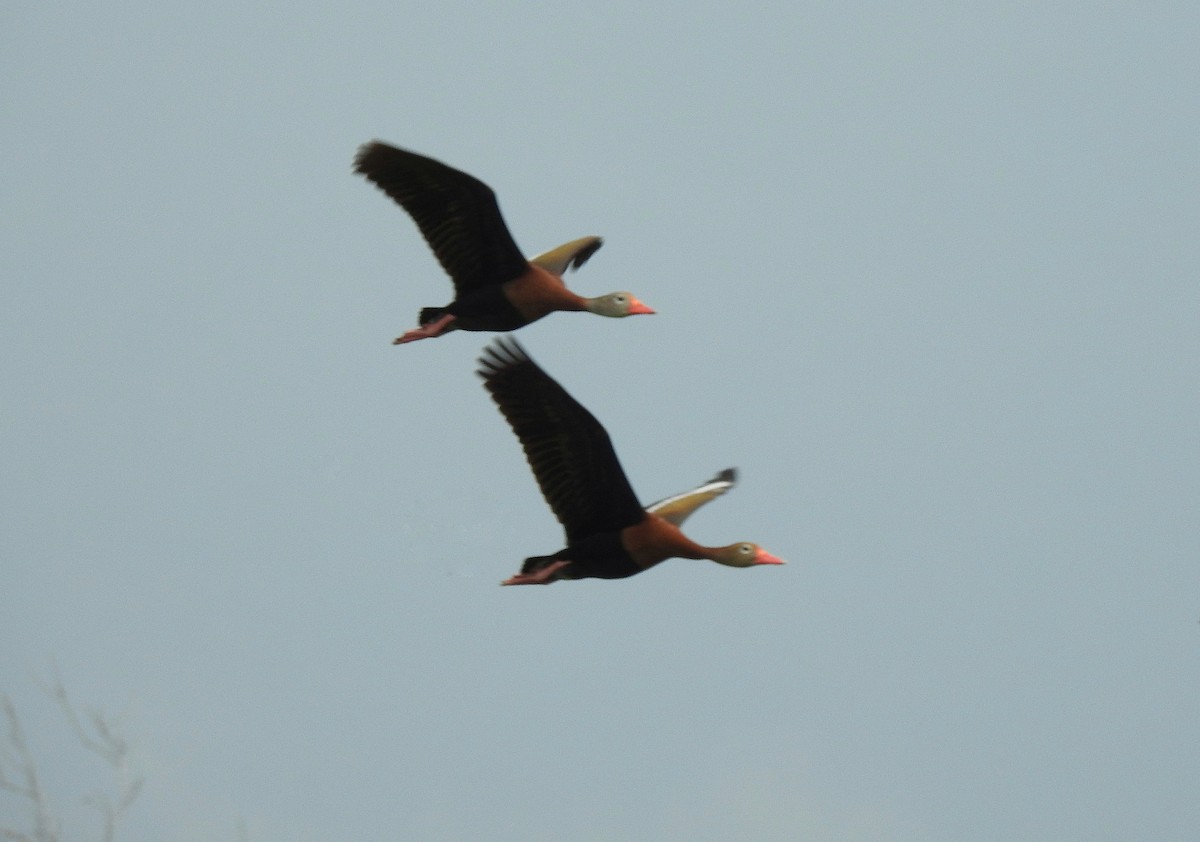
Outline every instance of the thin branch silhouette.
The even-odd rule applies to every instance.
[[[70,729],[83,747],[103,760],[113,771],[115,783],[110,791],[96,791],[83,797],[82,802],[99,810],[102,822],[99,838],[102,842],[114,842],[120,821],[141,792],[145,778],[131,769],[129,744],[122,731],[119,718],[111,717],[98,709],[88,709],[83,717],[70,698],[56,667],[49,682],[37,682],[56,702]],[[39,776],[38,764],[31,750],[15,706],[7,695],[0,694],[0,705],[7,728],[5,738],[0,744],[0,793],[6,793],[19,802],[25,802],[31,828],[27,831],[0,825],[0,839],[16,842],[62,842],[62,828]]]

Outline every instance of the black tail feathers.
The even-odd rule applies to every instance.
[[[521,569],[521,574],[530,574],[535,573],[550,564],[559,560],[556,556],[552,555],[546,556],[536,556],[525,559]]]
[[[446,313],[447,309],[443,307],[426,307],[421,310],[419,316],[419,325],[424,326],[435,321]]]

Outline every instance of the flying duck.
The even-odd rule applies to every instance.
[[[355,171],[370,180],[408,212],[453,283],[456,297],[448,306],[422,308],[418,326],[395,339],[394,345],[435,337],[455,329],[474,331],[512,331],[555,311],[586,311],[611,318],[656,312],[628,292],[615,292],[594,298],[584,298],[567,289],[561,277],[569,268],[578,269],[604,242],[597,236],[579,238],[526,261],[503,220],[494,192],[480,180],[437,161],[375,140],[360,147],[355,160]]]
[[[722,547],[701,546],[685,536],[678,526],[701,505],[726,492],[736,482],[736,472],[729,468],[695,489],[643,508],[632,490],[603,425],[530,358],[516,341],[500,338],[484,349],[477,373],[519,439],[544,498],[564,528],[567,546],[553,555],[526,558],[520,572],[505,580],[502,585],[548,584],[560,579],[631,577],[669,558],[708,559],[734,568],[785,562],[753,543],[741,542]]]

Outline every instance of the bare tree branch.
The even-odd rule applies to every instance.
[[[112,768],[116,781],[114,794],[96,791],[82,800],[100,812],[102,819],[101,841],[114,842],[118,823],[140,793],[144,783],[144,777],[130,771],[130,747],[120,728],[118,719],[111,718],[99,710],[90,709],[85,720],[70,699],[56,667],[49,682],[38,682],[57,702],[71,730],[84,748],[100,757]],[[0,744],[0,790],[27,802],[34,826],[29,833],[9,827],[0,827],[0,839],[18,842],[59,842],[61,833],[38,777],[37,765],[29,748],[14,705],[7,696],[0,695],[0,707],[8,724],[6,741]]]
[[[36,763],[30,751],[14,705],[8,695],[1,695],[0,702],[8,726],[7,741],[0,766],[0,788],[28,802],[32,817],[33,827],[31,833],[25,833],[6,827],[0,829],[6,838],[25,840],[32,842],[58,842],[58,827],[39,780]]]

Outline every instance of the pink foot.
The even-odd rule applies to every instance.
[[[529,574],[517,574],[502,582],[501,586],[518,585],[549,584],[556,580],[558,572],[567,566],[570,562],[560,560],[544,567],[535,573]]]
[[[408,331],[393,341],[395,345],[404,344],[422,339],[436,337],[445,332],[451,323],[455,320],[455,316],[451,314],[445,314],[434,321],[422,326]]]

